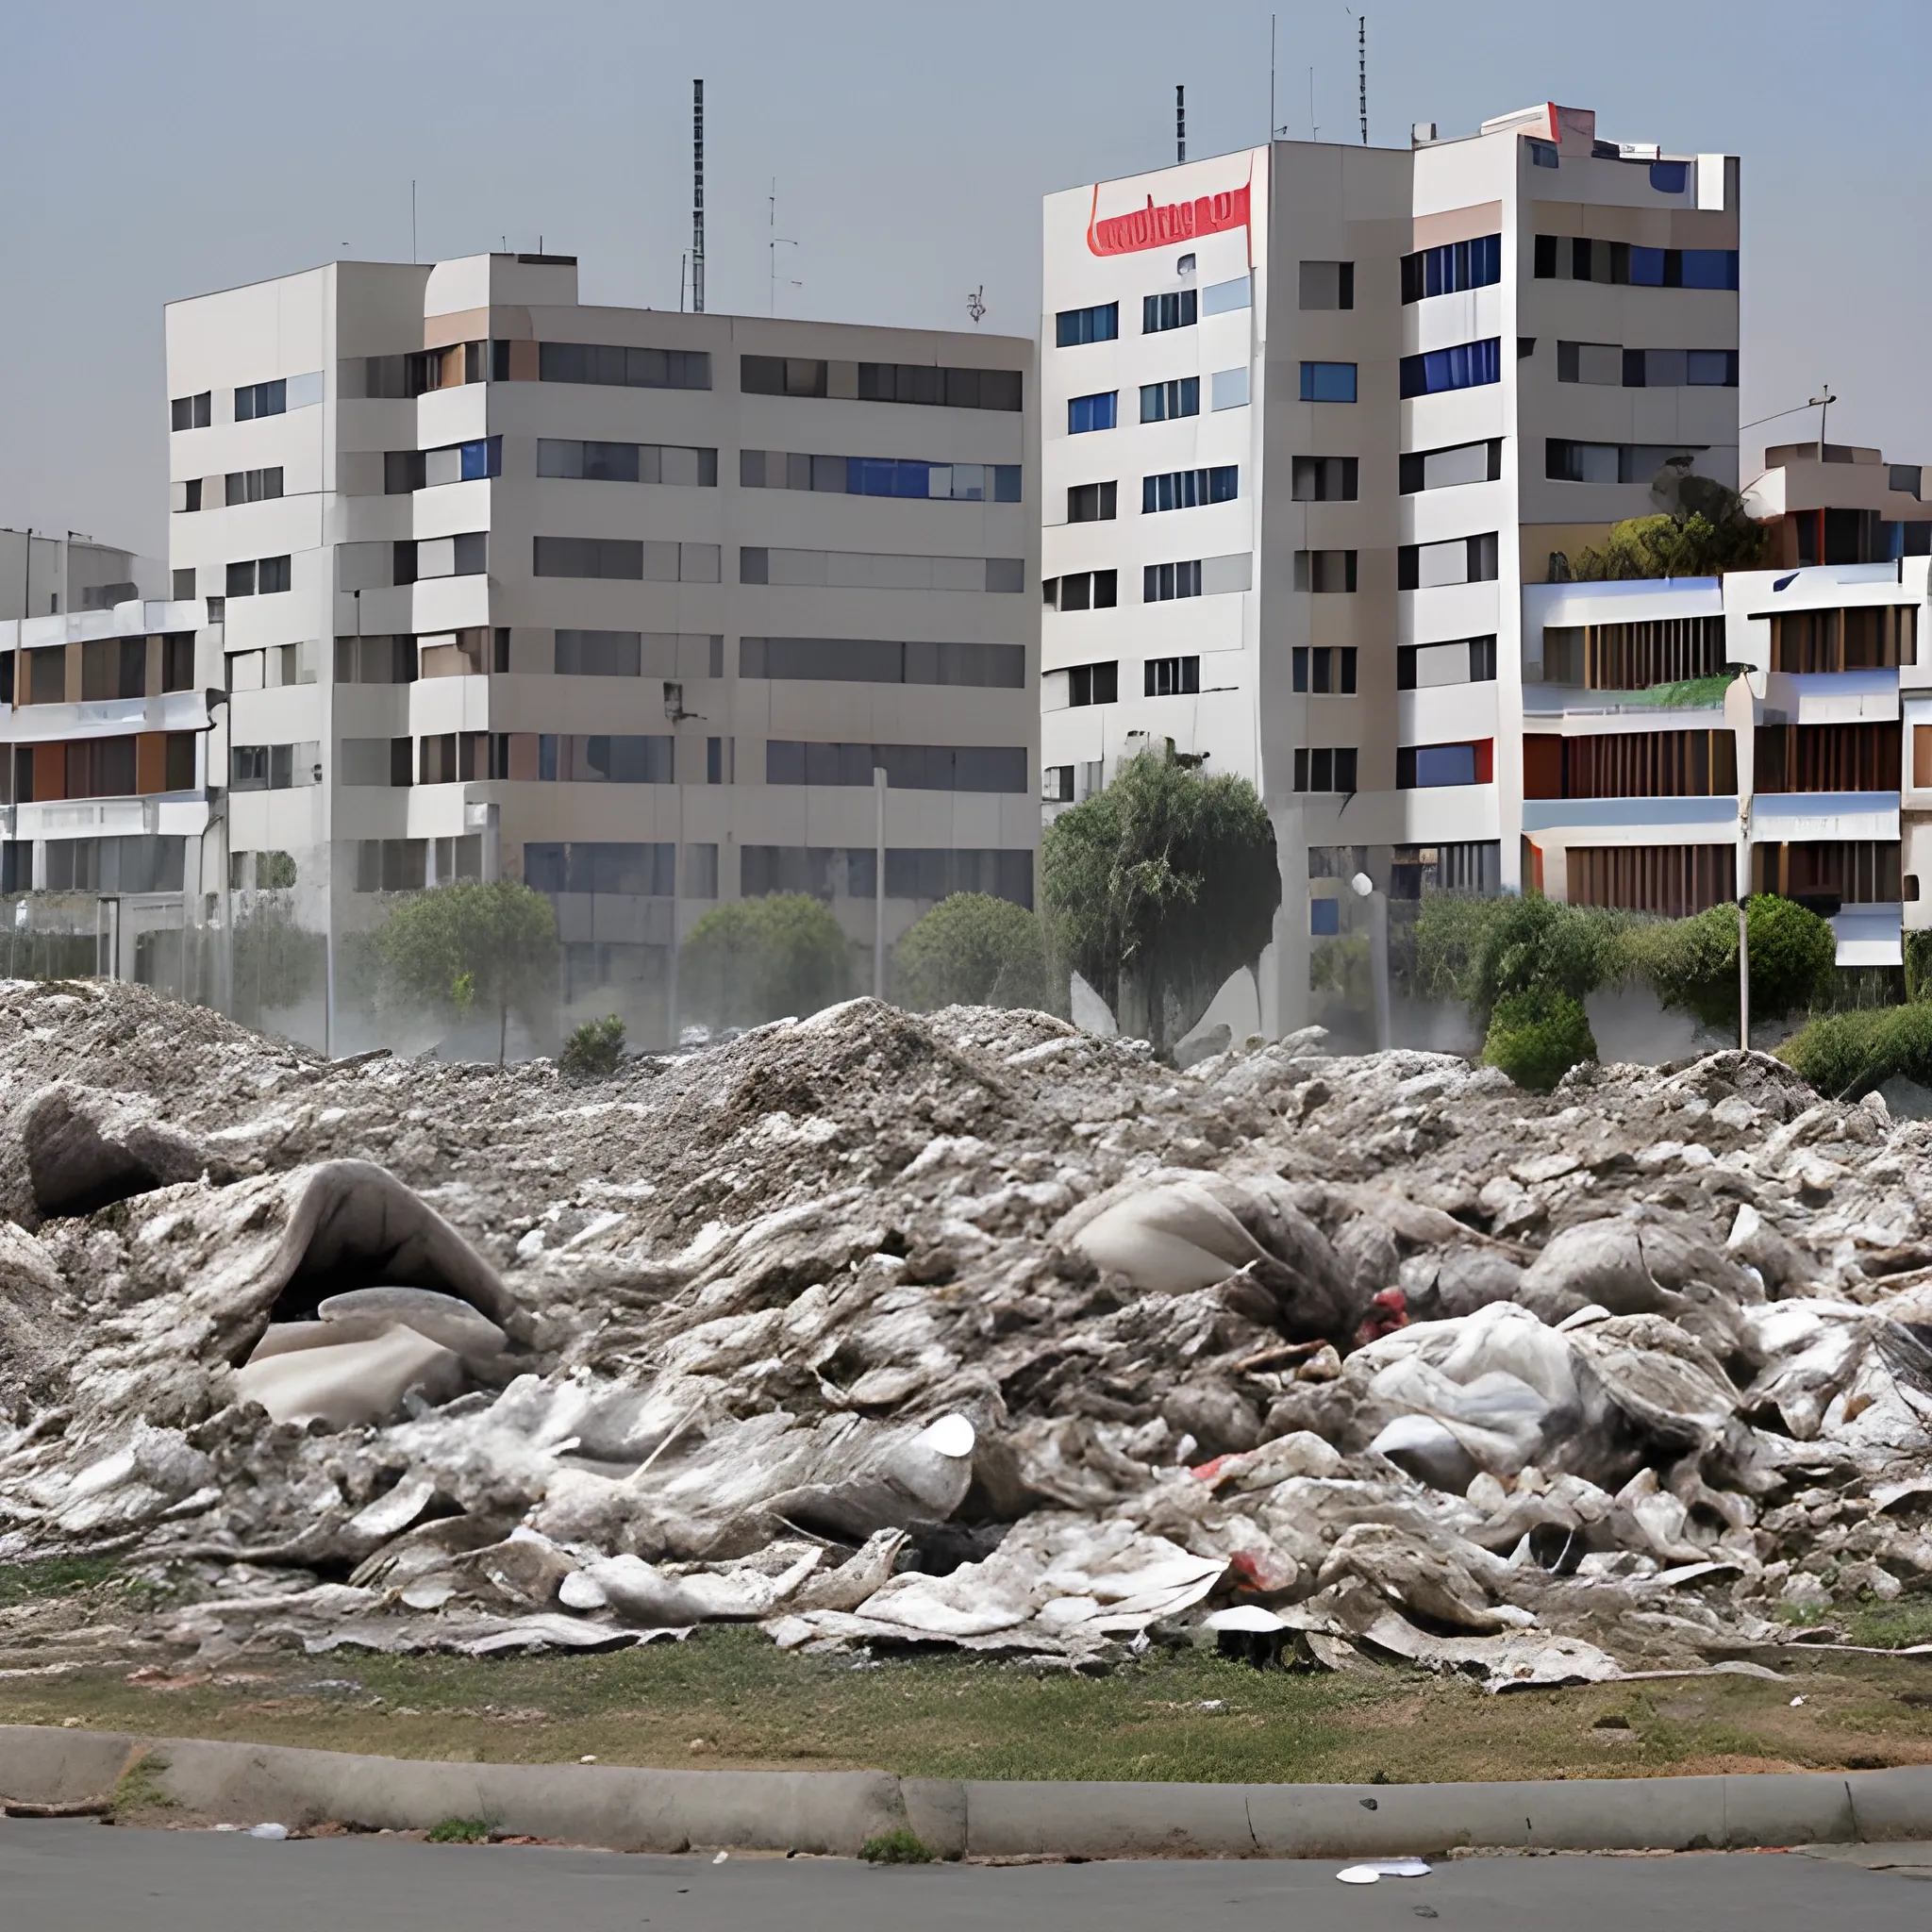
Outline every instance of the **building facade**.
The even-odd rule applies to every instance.
[[[1031,905],[1039,823],[1033,344],[1012,339],[585,306],[573,258],[496,254],[424,267],[350,262],[176,304],[167,311],[174,589],[215,619],[227,707],[220,739],[237,1009],[342,1049],[367,1033],[368,942],[390,895],[472,877],[518,877],[553,898],[564,945],[563,1018],[619,1010],[648,1041],[675,1024],[675,939],[720,901],[799,890],[829,902],[852,942],[857,983],[870,984],[883,815],[885,942],[947,892],[975,889]]]
[[[1432,883],[1492,891],[1524,885],[1523,585],[1567,575],[1573,556],[1698,477],[1737,487],[1739,167],[1736,158],[1600,140],[1591,112],[1545,106],[1487,123],[1478,135],[1393,150],[1283,142],[1046,197],[1041,365],[1042,788],[1047,816],[1101,786],[1141,747],[1162,747],[1256,782],[1276,826],[1285,898],[1259,991],[1263,1029],[1285,1030],[1307,1015],[1311,941],[1346,933],[1357,912],[1345,881],[1361,870],[1398,898]]]

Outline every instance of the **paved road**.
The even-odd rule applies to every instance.
[[[273,1842],[229,1834],[109,1829],[90,1823],[0,1821],[0,1925],[7,1932],[738,1932],[769,1927],[800,1932],[1924,1932],[1932,1914],[1932,1887],[1912,1877],[1799,1856],[1746,1855],[1639,1858],[1563,1857],[1455,1860],[1422,1878],[1342,1887],[1330,1861],[1129,1862],[1007,1868],[939,1867],[872,1870],[844,1861],[642,1857],[523,1847],[442,1847],[375,1838]]]

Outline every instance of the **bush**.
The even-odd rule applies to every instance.
[[[1534,894],[1483,900],[1441,893],[1426,900],[1414,926],[1417,991],[1424,997],[1453,995],[1467,1004],[1483,1024],[1506,998],[1534,991],[1561,993],[1576,1003],[1624,971],[1624,936],[1630,923],[1624,916],[1596,908],[1569,907]]]
[[[391,995],[464,1019],[475,1006],[498,1019],[500,1066],[506,1053],[508,1018],[514,1009],[534,1029],[553,997],[558,939],[550,900],[517,881],[461,881],[400,900],[377,939],[384,978]]]
[[[1574,1066],[1597,1058],[1597,1049],[1581,999],[1546,987],[1507,994],[1497,1003],[1490,1022],[1482,1057],[1484,1063],[1499,1067],[1521,1088],[1548,1093]]]
[[[1907,930],[1903,936],[1903,961],[1907,999],[1915,1002],[1932,998],[1932,929]]]
[[[683,979],[691,1011],[712,1026],[758,1024],[783,1017],[808,1015],[846,996],[850,978],[850,948],[834,916],[821,902],[805,894],[777,894],[720,905],[697,922],[683,948]]]
[[[1932,1004],[1915,1002],[1904,1006],[1829,1015],[1813,1021],[1777,1049],[1777,1056],[1825,1096],[1844,1100],[1858,1099],[1897,1074],[1932,1089]]]
[[[933,1855],[913,1831],[905,1826],[870,1838],[860,1846],[859,1855],[862,1859],[876,1864],[908,1864],[933,1862]]]
[[[489,1826],[484,1820],[449,1817],[437,1823],[426,1833],[427,1841],[434,1843],[472,1843],[485,1841],[489,1836]]]
[[[614,1074],[622,1058],[626,1030],[625,1022],[615,1014],[600,1020],[588,1020],[575,1028],[565,1043],[558,1062],[561,1072],[575,1077],[601,1078]]]
[[[1049,996],[1041,923],[1034,913],[1008,901],[980,893],[958,893],[947,898],[920,919],[899,942],[895,955],[895,990],[906,1005],[916,1010],[932,1010],[954,1004],[1041,1008]]]
[[[1689,1012],[1709,1026],[1736,1028],[1738,1022],[1737,912],[1725,903],[1688,919],[1634,928],[1629,942],[1633,966],[1649,979],[1661,1005]],[[1752,1014],[1754,1022],[1775,1020],[1830,998],[1836,987],[1836,937],[1828,922],[1791,900],[1759,893],[1749,899],[1747,912]]]

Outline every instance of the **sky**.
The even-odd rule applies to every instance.
[[[412,179],[422,260],[509,247],[578,254],[586,301],[675,308],[689,235],[691,79],[707,79],[708,308],[925,326],[968,327],[967,295],[983,287],[987,331],[1037,332],[1040,195],[1171,159],[1174,84],[1186,84],[1191,156],[1257,143],[1268,127],[1271,13],[1277,25],[1276,114],[1287,137],[1356,140],[1356,22],[1342,2],[978,0],[972,7],[753,0],[419,4],[419,0],[37,6],[3,0],[8,101],[0,136],[0,526],[71,529],[161,555],[166,544],[164,303],[346,258],[408,259]],[[1401,145],[1414,121],[1435,121],[1444,137],[1546,98],[1596,110],[1603,136],[1743,156],[1742,418],[1769,417],[1832,385],[1831,440],[1878,444],[1898,460],[1932,460],[1932,358],[1924,351],[1932,258],[1920,240],[1932,177],[1921,94],[1932,36],[1927,0],[1615,7],[1558,0],[1367,0],[1370,140]],[[1746,474],[1761,442],[1815,435],[1815,415],[1800,414],[1744,431]]]

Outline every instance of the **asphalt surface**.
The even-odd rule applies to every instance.
[[[1445,1861],[1425,1876],[1353,1887],[1336,1882],[1341,1861],[1108,1862],[1006,1868],[945,1866],[878,1869],[833,1859],[664,1857],[515,1846],[437,1846],[376,1837],[271,1842],[233,1834],[108,1828],[92,1823],[0,1820],[0,1925],[7,1932],[94,1932],[125,1925],[145,1932],[493,1932],[496,1927],[542,1932],[728,1932],[779,1926],[793,1932],[966,1932],[1102,1927],[1110,1932],[1255,1932],[1257,1926],[1312,1932],[1627,1932],[1634,1922],[1649,1932],[1924,1931],[1932,1916],[1932,1889],[1923,1879],[1797,1854],[1509,1857]]]

